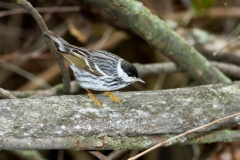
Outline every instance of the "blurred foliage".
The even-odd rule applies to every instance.
[[[215,2],[215,0],[192,0],[192,7],[195,11],[206,10],[207,10],[214,6]]]
[[[51,12],[44,11],[40,13],[50,29],[73,45],[91,48],[107,50],[131,62],[150,63],[165,62],[169,60],[160,53],[150,46],[141,38],[124,25],[106,13],[94,7],[87,5],[81,0],[55,0],[51,1],[47,0],[28,0],[36,7],[61,7],[57,9],[50,8]],[[0,62],[5,61],[35,75],[53,86],[61,83],[61,74],[52,56],[42,38],[38,26],[32,17],[27,14],[20,13],[10,14],[5,11],[21,8],[16,4],[16,0],[2,0],[0,3]],[[210,33],[226,38],[234,37],[240,33],[239,21],[240,17],[237,12],[231,12],[235,8],[240,8],[240,0],[140,0],[144,5],[150,9],[152,13],[167,21],[170,20],[177,24],[175,28],[176,32],[180,34],[187,29],[186,40],[191,33],[191,28],[198,28]],[[222,143],[220,144],[185,146],[177,146],[160,148],[139,159],[142,160],[156,160],[160,159],[165,160],[182,160],[200,159],[199,157],[206,157],[211,160],[221,159],[224,155],[234,156],[239,158],[239,143],[234,143],[228,144]],[[168,74],[148,76],[143,78],[146,84],[135,84],[122,90],[151,90],[177,88],[198,85],[182,72],[174,74]],[[37,85],[20,73],[12,68],[0,65],[0,86],[5,89],[18,90],[31,90],[42,89],[42,86]],[[44,151],[37,151],[37,155],[41,154],[45,159],[52,160],[88,160],[96,159],[86,151],[54,150],[48,150]],[[0,154],[0,160],[18,160],[27,159],[26,152],[2,151]],[[130,156],[138,153],[140,151],[127,151],[116,159],[125,160]],[[210,52],[202,48],[201,44],[195,43],[190,38],[189,43],[199,49],[200,52],[206,55]],[[209,11],[204,16],[192,15],[192,8],[199,13]],[[221,58],[215,57],[210,57],[217,61],[225,61],[226,57]],[[70,7],[69,11],[63,13],[63,7]],[[113,151],[103,151],[102,153],[107,155]],[[79,11],[73,11],[75,7],[79,7]],[[232,51],[240,47],[237,45]],[[171,19],[166,17],[171,16]],[[221,10],[225,7],[224,11]],[[227,62],[231,63],[231,60]]]

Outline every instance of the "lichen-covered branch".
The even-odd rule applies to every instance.
[[[165,134],[161,135],[125,136],[108,136],[104,135],[100,136],[83,136],[61,137],[52,137],[34,138],[36,137],[28,138],[20,138],[10,137],[0,138],[0,149],[8,150],[23,149],[64,149],[87,150],[111,150],[116,149],[114,150],[121,149],[145,149],[164,141],[176,135],[177,134]],[[231,142],[240,140],[240,130],[220,130],[218,131],[214,131],[204,135],[203,133],[194,133],[185,137],[172,142],[171,144],[163,145],[166,146],[180,144],[180,145],[208,143],[219,142]]]
[[[198,81],[203,84],[211,83],[230,82],[230,79],[223,74],[216,68],[211,65],[208,61],[191,46],[181,37],[156,16],[152,15],[149,9],[143,6],[142,3],[134,0],[120,0],[116,1],[108,0],[84,0],[87,4],[93,5],[106,11],[125,24],[147,41],[151,45],[158,49],[177,64],[188,73],[190,77]]]
[[[35,149],[46,148],[44,149],[71,148],[78,147],[78,149],[114,149],[127,148],[135,149],[146,148],[160,141],[168,139],[170,135],[175,135],[208,123],[220,118],[239,112],[240,102],[240,83],[234,83],[230,84],[221,84],[179,89],[156,91],[132,92],[115,92],[115,95],[121,99],[121,105],[115,103],[103,94],[99,94],[95,96],[104,104],[102,108],[96,106],[92,100],[86,95],[59,96],[40,98],[10,99],[0,100],[0,149]],[[239,133],[231,132],[221,132],[220,136],[206,136],[208,132],[239,124],[240,120],[239,116],[234,118],[201,130],[195,135],[190,135],[190,140],[189,138],[180,139],[178,143],[183,144],[187,143],[186,139],[191,143],[203,143],[217,141],[228,141],[239,140]],[[148,136],[152,137],[157,136],[158,140],[153,139],[149,141]],[[203,134],[205,138],[201,138]],[[140,145],[139,141],[143,142]],[[158,137],[164,137],[164,139]]]

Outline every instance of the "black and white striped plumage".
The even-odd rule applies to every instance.
[[[61,38],[57,36],[51,32],[46,32],[45,35],[47,36],[57,44],[57,48],[60,53],[67,59],[71,62],[70,66],[74,73],[74,75],[80,86],[85,89],[89,89],[99,91],[111,91],[119,89],[137,81],[143,82],[138,75],[138,72],[135,66],[119,57],[111,53],[105,51],[99,50],[92,50],[74,46],[70,44]]]

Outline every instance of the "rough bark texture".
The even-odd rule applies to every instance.
[[[122,101],[121,105],[115,103],[103,94],[95,95],[103,104],[103,108],[99,108],[86,95],[64,96],[60,96],[40,98],[13,99],[0,101],[0,149],[38,149],[43,148],[47,149],[68,148],[89,149],[108,149],[131,148],[145,148],[157,142],[153,139],[149,141],[155,135],[163,135],[167,137],[205,124],[217,119],[239,112],[240,104],[240,83],[235,83],[231,84],[220,84],[180,89],[156,91],[134,92],[114,92]],[[229,120],[201,130],[198,134],[234,125],[240,124],[240,116]],[[222,137],[222,141],[229,141],[230,132],[223,132]],[[236,137],[230,140],[239,140],[239,135]],[[181,144],[187,141],[187,139],[180,140]],[[14,143],[13,148],[8,148]],[[163,139],[158,137],[158,141]],[[142,141],[141,145],[138,141]]]
[[[176,135],[174,134],[162,134],[164,135],[141,136],[132,137],[122,136],[113,136],[115,137],[103,135],[95,136],[87,137],[89,136],[83,136],[61,137],[52,137],[37,138],[33,137],[23,138],[15,138],[11,137],[1,138],[0,144],[0,148],[5,150],[26,149],[64,149],[87,150],[101,150],[134,149],[145,149],[164,141]],[[240,140],[240,130],[222,130],[220,131],[215,131],[208,134],[198,133],[191,134],[191,135],[171,142],[170,144],[164,145],[165,146],[180,144],[181,145],[188,144],[201,143],[224,142],[231,142]]]
[[[169,27],[161,20],[156,16],[151,14],[150,10],[148,8],[144,7],[142,3],[134,0],[84,0],[87,4],[93,5],[109,13],[114,17],[125,24],[147,41],[151,45],[157,49],[158,49],[164,54],[176,63],[187,72],[190,77],[198,81],[203,84],[216,83],[222,83],[228,82],[232,81],[223,74],[216,68],[210,65],[210,63],[190,45],[180,36]]]

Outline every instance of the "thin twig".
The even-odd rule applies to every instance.
[[[54,45],[53,42],[49,41],[49,39],[45,36],[43,36],[43,37],[49,48],[52,53],[53,53],[54,57],[60,68],[62,73],[63,83],[64,85],[63,90],[64,92],[68,92],[70,88],[70,77],[67,69],[63,61],[61,56],[58,54]],[[17,0],[18,5],[19,4],[31,14],[34,18],[38,24],[40,28],[42,33],[46,32],[50,31],[49,30],[46,25],[40,14],[37,11],[28,1],[24,0]]]
[[[173,137],[169,139],[154,146],[146,150],[135,156],[128,159],[129,160],[134,160],[140,157],[153,150],[164,145],[165,144],[166,144],[178,138],[182,137],[186,135],[194,132],[201,129],[212,125],[225,120],[232,118],[236,116],[240,115],[240,111],[239,113],[233,114],[229,116],[222,118],[216,120],[212,122],[202,126],[189,130],[183,133]]]
[[[100,160],[111,160],[108,158],[104,155],[98,151],[89,151],[89,153],[90,153],[96,157]]]
[[[3,96],[7,98],[12,99],[17,98],[14,96],[9,92],[1,88],[0,87],[0,92]]]
[[[35,97],[45,97],[50,96],[61,95],[63,94],[62,90],[63,92],[63,84],[59,84],[51,88],[43,90],[37,90],[21,91],[9,91],[7,90],[6,92],[11,94],[17,97],[18,98]],[[79,86],[77,81],[72,81],[70,87],[71,85],[70,89],[69,94],[76,94],[81,88]],[[0,97],[2,98],[1,94]]]
[[[211,65],[213,65],[225,74],[225,75],[233,77],[240,79],[240,67],[238,65],[227,63],[214,61],[210,61]]]
[[[200,155],[201,151],[199,145],[200,144],[192,144],[194,145],[190,145],[192,146],[193,154],[192,160],[199,160]]]
[[[101,38],[95,46],[94,48],[95,50],[100,49],[101,49],[108,39],[113,31],[113,29],[109,27],[105,30],[105,31]]]
[[[76,12],[80,11],[80,7],[78,6],[70,6],[68,7],[37,7],[35,8],[39,13],[44,12],[44,13],[49,12],[47,13],[54,12]],[[15,9],[3,11],[0,12],[0,17],[10,16],[12,15],[24,13],[28,13],[27,11],[21,8],[16,8],[18,9]]]
[[[60,150],[59,149],[58,154],[57,160],[64,160],[64,150]]]
[[[39,78],[33,74],[24,70],[17,66],[13,64],[9,63],[5,61],[0,61],[0,66],[12,71],[33,82],[45,89],[51,88],[51,85],[49,84],[43,80]]]
[[[0,2],[0,4],[1,8],[10,9],[14,9],[20,7],[16,4],[15,4],[7,2]]]
[[[240,36],[238,36],[228,42],[226,45],[219,49],[214,52],[213,55],[215,56],[223,50],[233,44],[237,42],[240,38]]]

